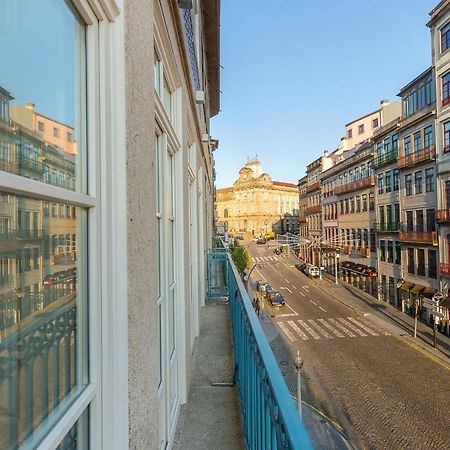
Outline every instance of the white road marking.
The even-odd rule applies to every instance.
[[[309,337],[296,325],[294,321],[288,321],[288,322],[290,325],[303,340],[309,340]]]
[[[318,319],[318,320],[321,324],[327,328],[334,334],[338,337],[343,338],[344,336],[344,335],[334,328],[328,323],[327,323],[325,319]]]
[[[317,331],[325,336],[325,338],[330,339],[332,339],[332,336],[326,331],[318,324],[311,319],[308,320],[308,321]]]
[[[251,261],[254,262],[255,262],[255,258],[253,257],[251,257]]]
[[[304,293],[302,292],[299,293],[304,297],[306,297]]]
[[[286,307],[290,308],[289,309],[295,313],[295,315],[298,315],[298,313],[291,307],[287,304],[286,303]]]
[[[297,290],[297,287],[294,285],[292,285],[293,288]]]
[[[352,317],[348,317],[348,319],[367,332],[373,336],[378,336],[378,334],[369,328],[364,324]]]
[[[301,320],[296,321],[315,339],[320,339],[320,336],[303,321]]]
[[[275,261],[278,261],[278,257],[274,256],[276,257],[274,257]]]
[[[348,330],[340,323],[336,320],[331,318],[328,320],[332,323],[342,331],[346,334],[351,337],[356,337],[356,335],[352,333],[352,332]]]
[[[284,323],[280,322],[277,322],[279,326],[283,331],[292,343],[295,340],[294,336]]]
[[[312,300],[310,300],[310,302],[317,306],[317,303]]]
[[[289,280],[285,278],[285,280],[289,285]]]
[[[309,287],[305,285],[304,287],[303,285],[303,289],[309,290]]]
[[[298,315],[298,313],[294,312],[296,313],[292,313],[278,314],[277,313],[276,318],[287,317],[299,316]]]
[[[358,328],[353,325],[350,323],[344,318],[339,318],[338,320],[342,322],[346,327],[362,336],[368,336]]]
[[[322,311],[327,312],[323,307],[319,306],[319,307]]]

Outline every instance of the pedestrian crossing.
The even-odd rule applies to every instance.
[[[264,257],[253,257],[251,258],[252,262],[275,262],[281,260],[276,256],[266,256]]]
[[[289,320],[285,322],[277,322],[279,327],[291,342],[299,340],[307,341],[308,340],[317,340],[324,339],[328,340],[338,338],[347,338],[383,336],[388,336],[390,333],[373,324],[368,322],[361,318],[349,317],[341,317],[337,318],[330,318]]]

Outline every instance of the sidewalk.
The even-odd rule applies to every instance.
[[[325,273],[324,279],[315,281],[317,286],[342,303],[359,313],[365,315],[370,314],[374,321],[383,321],[385,329],[386,327],[386,319],[394,331],[398,332],[400,328],[400,336],[414,344],[448,364],[450,356],[450,338],[436,331],[437,348],[433,349],[433,330],[424,323],[418,320],[417,327],[417,339],[412,338],[414,330],[414,318],[402,312],[389,303],[380,300],[344,281],[339,280],[339,284],[335,285],[334,278]]]
[[[208,304],[204,307],[200,334],[197,340],[193,361],[193,368],[187,403],[181,407],[181,411],[173,448],[175,450],[208,450],[212,449],[227,450],[239,450],[244,449],[244,439],[242,429],[237,387],[226,385],[218,387],[213,386],[212,383],[231,383],[233,379],[234,365],[228,304],[221,304]]]

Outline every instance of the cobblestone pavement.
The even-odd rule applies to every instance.
[[[450,449],[450,423],[448,414],[450,385],[450,365],[429,358],[426,353],[417,351],[404,343],[401,338],[404,330],[391,323],[371,320],[370,315],[365,317],[332,298],[292,266],[290,261],[281,259],[277,261],[263,259],[263,265],[256,269],[255,279],[266,279],[285,296],[288,306],[277,311],[267,305],[262,320],[272,347],[291,390],[295,393],[295,374],[291,363],[298,349],[304,361],[304,377],[303,398],[343,427],[347,436],[356,448],[377,449]],[[253,257],[271,256],[268,250],[253,246],[250,250]]]

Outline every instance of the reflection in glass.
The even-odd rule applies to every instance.
[[[84,127],[80,124],[84,108],[84,84],[85,56],[84,29],[64,2],[15,0],[12,8],[9,1],[0,2],[0,17],[5,18],[13,25],[10,30],[1,29],[0,59],[2,63],[0,70],[0,170],[5,171],[68,189],[85,192],[86,183],[82,178],[82,156]],[[44,58],[37,48],[42,49],[49,58]],[[20,13],[26,10],[27,14]]]
[[[84,273],[85,244],[86,211],[77,207],[0,193],[0,448],[16,448],[69,399],[73,399],[81,386],[87,383],[87,369],[86,286]]]

